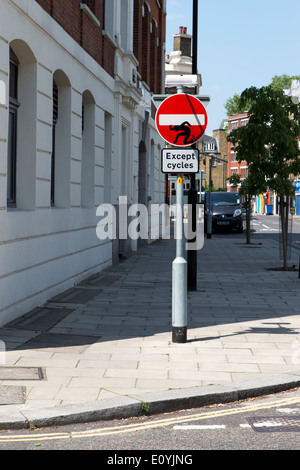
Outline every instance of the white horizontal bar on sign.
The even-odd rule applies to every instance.
[[[196,126],[205,125],[205,115],[203,114],[196,114],[198,115],[190,114],[181,115],[179,114],[163,114],[159,115],[159,125],[163,126],[176,125],[180,125],[186,122],[187,122],[192,126]]]

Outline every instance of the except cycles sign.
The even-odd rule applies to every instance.
[[[184,94],[176,94],[168,97],[162,102],[157,111],[155,120],[157,129],[162,138],[167,142],[173,146],[184,147],[190,146],[198,141],[205,132],[207,125],[207,113],[205,108],[199,99],[192,95]]]
[[[161,169],[163,173],[199,173],[199,153],[198,149],[182,149],[174,148],[172,149],[166,148],[162,149],[161,156]]]

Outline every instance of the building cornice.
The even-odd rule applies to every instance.
[[[139,104],[140,101],[142,97],[142,94],[137,88],[127,84],[121,79],[116,79],[115,82],[115,93],[121,96],[122,103],[126,108],[130,110],[134,110]]]

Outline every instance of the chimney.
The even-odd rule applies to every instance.
[[[174,35],[174,51],[181,51],[183,57],[184,56],[191,57],[191,52],[192,36],[187,34],[187,27],[180,26],[179,29],[179,34]]]

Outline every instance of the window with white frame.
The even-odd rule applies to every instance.
[[[128,25],[129,19],[129,5],[128,0],[122,0],[121,3],[121,22],[120,26],[121,40],[121,45],[122,47],[126,52],[129,48],[129,33],[128,35],[129,29],[129,23]]]
[[[205,152],[214,151],[216,150],[216,146],[214,142],[206,142],[204,145],[204,150]]]
[[[114,0],[103,0],[103,29],[106,34],[108,34],[111,39],[114,39],[114,30],[115,10],[115,4]]]
[[[241,178],[247,178],[248,174],[248,167],[241,167]]]

